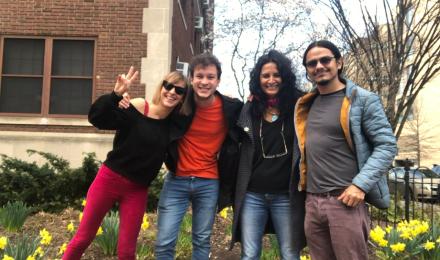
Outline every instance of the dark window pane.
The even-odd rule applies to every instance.
[[[64,40],[54,40],[53,44],[52,71],[52,75],[63,76],[93,76],[93,61],[94,41]]]
[[[49,111],[50,114],[62,114],[85,115],[87,114],[91,104],[92,98],[92,80],[84,79],[52,79],[50,98],[50,102]]]
[[[40,39],[5,39],[4,42],[3,74],[39,75],[43,75],[44,55],[44,40]]]
[[[7,77],[3,77],[1,82],[0,101],[0,112],[25,113],[40,113],[41,111],[42,80],[42,78],[27,78]]]

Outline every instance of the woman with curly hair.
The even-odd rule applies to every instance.
[[[302,92],[298,89],[291,62],[286,56],[275,50],[271,50],[259,58],[250,75],[250,93],[253,99],[246,103],[241,112],[238,124],[243,131],[239,168],[237,178],[234,207],[233,230],[231,248],[235,242],[241,241],[242,251],[242,259],[259,259],[261,255],[262,241],[264,233],[275,233],[277,237],[282,259],[299,259],[300,250],[304,247],[305,243],[303,224],[304,220],[304,204],[305,194],[297,189],[299,177],[298,168],[299,154],[294,126],[294,107]]]

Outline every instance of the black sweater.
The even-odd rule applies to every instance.
[[[163,163],[169,138],[169,123],[167,119],[160,120],[147,117],[141,113],[132,105],[127,109],[122,109],[118,108],[118,103],[122,98],[113,93],[105,95],[98,98],[91,107],[88,116],[89,122],[99,129],[112,130],[117,130],[113,142],[113,150],[108,153],[104,164],[115,172],[138,184],[148,187],[153,180],[157,175]]]

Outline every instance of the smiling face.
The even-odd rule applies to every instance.
[[[270,98],[275,97],[278,93],[280,89],[282,81],[281,76],[279,73],[277,66],[274,62],[269,62],[265,64],[262,67],[260,75],[260,86],[263,92],[264,93]]]
[[[174,87],[169,90],[168,90],[163,86],[162,85],[161,92],[161,97],[160,101],[161,103],[164,107],[173,108],[177,106],[183,100],[184,96],[184,94],[180,95],[176,93],[176,87],[179,88],[186,88],[186,83],[182,80],[175,82],[174,84],[173,82]]]
[[[323,87],[337,83],[340,81],[338,77],[338,70],[342,68],[342,59],[335,60],[333,52],[329,49],[321,47],[314,47],[308,51],[305,61],[306,65],[307,74],[309,78],[319,86]]]
[[[207,100],[211,99],[213,97],[216,90],[221,80],[218,78],[218,74],[216,66],[212,64],[213,65],[202,66],[204,65],[198,65],[194,68],[194,72],[191,81],[195,99],[200,101]]]

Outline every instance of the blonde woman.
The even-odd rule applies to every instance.
[[[118,108],[118,104],[138,75],[132,66],[126,74],[119,75],[113,91],[98,98],[92,106],[89,112],[89,120],[96,128],[110,130],[117,130],[113,143],[113,149],[109,153],[87,193],[87,203],[84,210],[84,215],[77,232],[69,244],[63,258],[64,260],[79,259],[93,240],[102,221],[106,214],[116,202],[118,202],[120,219],[118,246],[118,259],[135,259],[136,243],[146,205],[149,185],[157,175],[162,165],[169,140],[169,129],[170,125],[168,117],[182,103],[187,87],[186,78],[179,72],[172,72],[165,76],[158,86],[157,90],[151,104],[143,99],[138,98],[132,100],[127,109]]]

